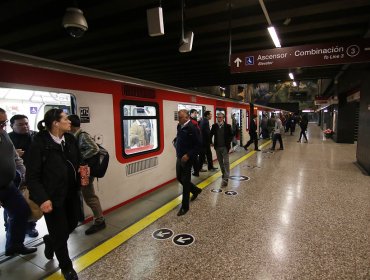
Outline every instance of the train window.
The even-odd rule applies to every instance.
[[[122,101],[121,106],[122,125],[123,137],[122,141],[123,149],[123,156],[128,157],[153,151],[159,149],[159,135],[158,130],[159,120],[158,105],[154,103],[150,103],[126,101]]]
[[[200,105],[186,104],[178,104],[178,110],[187,109],[185,110],[191,111],[189,110],[193,109],[197,110],[198,114],[198,121],[200,121],[202,119],[203,115],[203,107],[205,107]]]
[[[31,130],[37,131],[37,123],[43,119],[45,112],[53,108],[59,108],[69,114],[74,113],[75,104],[75,98],[71,94],[65,93],[61,93],[24,89],[8,88],[0,87],[0,100],[1,106],[7,113],[9,119],[16,114],[26,115],[29,121],[29,125]],[[8,124],[7,131],[9,132],[12,130]]]

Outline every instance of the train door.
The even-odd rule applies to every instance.
[[[232,110],[231,108],[232,123],[231,123],[233,131],[233,132],[235,135],[235,139],[236,143],[240,146],[243,141],[243,135],[242,114],[242,110],[233,108]]]

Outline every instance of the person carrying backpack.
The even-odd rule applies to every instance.
[[[99,198],[95,193],[94,187],[93,183],[95,178],[91,173],[89,179],[89,185],[81,187],[83,197],[86,203],[91,209],[93,213],[94,217],[93,225],[88,228],[85,232],[86,235],[90,235],[106,228],[105,220]],[[80,118],[76,115],[69,115],[68,118],[71,122],[71,132],[73,133],[77,140],[83,162],[87,162],[91,158],[99,153],[99,147],[88,133],[84,131],[80,128]]]

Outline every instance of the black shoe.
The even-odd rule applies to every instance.
[[[103,222],[102,222],[98,224],[94,224],[84,232],[86,233],[84,234],[88,235],[93,234],[97,232],[106,228],[106,224],[104,220]]]
[[[212,168],[208,168],[208,171],[214,172],[212,171],[216,171],[219,169],[216,167],[210,167]]]
[[[207,170],[202,168],[202,169],[199,170],[199,172],[207,172]]]
[[[262,151],[259,149],[255,149],[255,151]]]
[[[51,240],[49,235],[45,235],[43,238],[44,243],[45,245],[44,254],[46,258],[50,260],[53,259],[54,254],[54,250],[53,249]]]
[[[199,173],[192,173],[193,176],[198,177],[199,177]]]
[[[191,200],[192,201],[194,201],[197,197],[202,191],[202,189],[198,189],[200,190],[196,193],[192,195]]]
[[[16,249],[9,249],[5,251],[5,255],[7,256],[11,256],[15,254],[18,254],[25,255],[33,253],[37,251],[37,248],[35,247],[27,247],[23,246],[23,247]]]
[[[177,216],[181,216],[186,214],[188,211],[188,209],[185,209],[181,208],[177,214]]]
[[[78,280],[78,276],[76,272],[73,268],[69,268],[71,269],[67,269],[63,270],[62,268],[62,273],[65,279],[68,280]]]
[[[33,228],[34,229],[30,229],[26,231],[26,233],[29,237],[34,238],[38,236],[39,235],[39,231],[38,233],[37,229]]]
[[[279,148],[279,150],[284,150],[284,148]]]
[[[248,150],[247,146],[243,146],[243,148],[246,150],[244,151],[248,151]]]

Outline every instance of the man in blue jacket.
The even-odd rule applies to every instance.
[[[176,154],[177,158],[176,165],[176,172],[177,180],[182,184],[183,188],[182,205],[177,215],[180,216],[184,215],[188,212],[189,208],[189,200],[190,192],[193,194],[192,201],[200,194],[202,190],[194,185],[191,181],[191,171],[192,161],[197,154],[198,156],[201,145],[200,135],[196,128],[190,120],[190,116],[188,111],[183,109],[178,112],[179,123],[177,127],[176,148]]]

